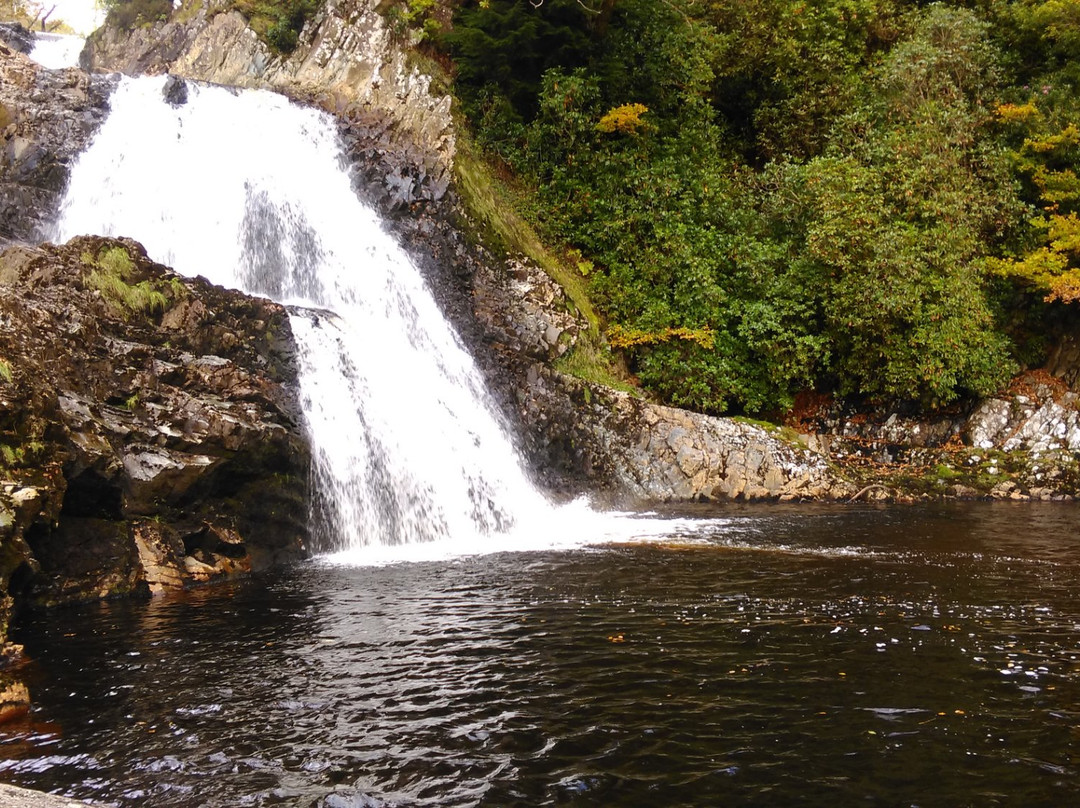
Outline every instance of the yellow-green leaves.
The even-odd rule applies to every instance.
[[[613,133],[636,134],[648,125],[641,117],[649,110],[645,105],[638,103],[632,103],[619,106],[612,109],[604,115],[596,125],[597,131],[604,133]]]

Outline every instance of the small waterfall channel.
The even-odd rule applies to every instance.
[[[110,117],[73,168],[54,234],[60,242],[78,234],[125,235],[141,240],[153,258],[188,276],[203,275],[215,283],[289,304],[299,350],[303,405],[313,445],[316,523],[321,550],[450,540],[468,546],[553,510],[530,483],[475,365],[440,312],[416,267],[351,189],[333,122],[320,112],[295,106],[277,94],[190,85],[188,103],[175,107],[162,98],[164,78],[123,79],[112,99]]]

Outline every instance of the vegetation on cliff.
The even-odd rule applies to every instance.
[[[426,33],[453,61],[456,88],[481,148],[509,172],[546,237],[573,250],[613,345],[623,351],[641,382],[668,402],[707,412],[777,413],[804,390],[836,393],[852,399],[933,407],[999,389],[1017,367],[1041,361],[1043,346],[1072,315],[1067,304],[1080,298],[1080,92],[1080,23],[1072,0],[921,4],[902,0],[766,0],[752,4],[712,0],[463,0],[443,34]]]
[[[308,19],[321,4],[320,0],[228,0],[220,6],[220,10],[237,9],[244,17],[250,26],[273,51],[279,54],[289,54],[296,48],[299,35]],[[171,0],[101,0],[109,11],[107,24],[125,31],[178,17],[184,19],[197,13],[203,6],[203,0],[190,0],[177,9]]]

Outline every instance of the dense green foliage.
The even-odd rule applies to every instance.
[[[591,291],[608,323],[608,342],[623,351],[641,382],[670,402],[706,411],[778,412],[805,388],[871,401],[936,406],[1001,387],[1064,304],[1080,296],[1080,0],[1028,0],[925,4],[899,0],[650,0],[464,0],[441,44],[455,60],[457,90],[482,146],[534,192],[536,219],[549,235],[581,253]]]
[[[174,10],[171,0],[103,0],[103,4],[108,10],[107,23],[127,32],[139,26],[147,26],[153,23],[166,21]]]

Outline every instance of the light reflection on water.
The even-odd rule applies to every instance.
[[[52,613],[18,629],[34,660],[31,685],[37,706],[30,723],[0,745],[0,779],[120,805],[294,805],[301,806],[590,804],[594,805],[961,804],[1066,804],[1077,791],[1077,734],[1080,730],[1080,549],[1075,508],[983,505],[907,508],[726,508],[701,541],[618,545],[572,551],[504,554],[378,567],[309,564],[266,577],[146,603],[115,603]]]

